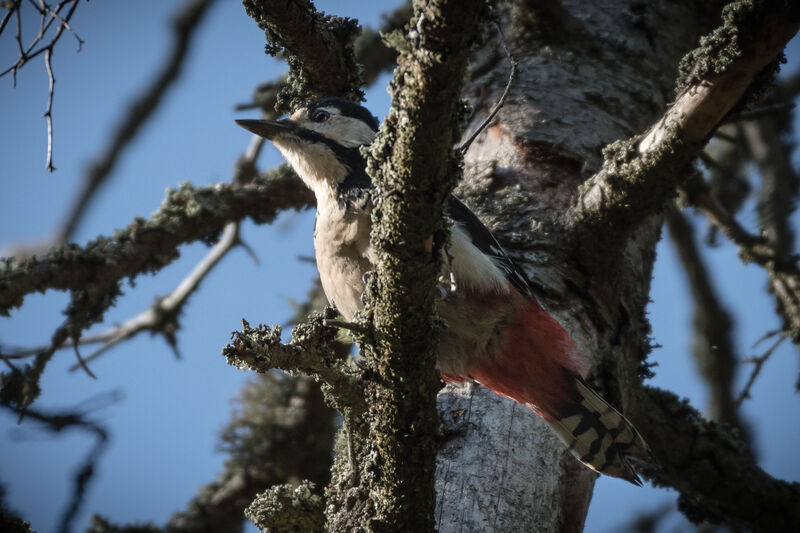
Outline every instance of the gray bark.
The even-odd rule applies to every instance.
[[[440,395],[438,404],[445,429],[445,443],[437,456],[436,489],[437,498],[436,523],[439,533],[471,531],[535,531],[539,532],[581,531],[596,475],[563,451],[563,446],[540,418],[519,404],[472,383],[448,384]],[[550,475],[554,471],[563,472],[566,479]]]
[[[532,275],[541,303],[564,324],[595,365],[595,383],[619,407],[625,409],[625,395],[637,378],[638,364],[646,350],[648,325],[644,313],[661,218],[657,215],[634,229],[614,250],[577,245],[561,217],[574,198],[581,183],[600,166],[602,146],[645,130],[664,110],[670,98],[680,56],[698,39],[700,29],[691,5],[635,7],[636,2],[620,0],[599,2],[564,1],[556,9],[539,2],[521,2],[504,12],[504,22],[511,49],[520,62],[520,76],[496,122],[478,138],[466,156],[465,180],[457,191],[497,234],[501,241]],[[582,531],[596,475],[572,459],[546,425],[523,407],[475,385],[448,386],[438,398],[446,429],[445,442],[437,461],[437,524],[440,531]],[[476,54],[468,95],[477,112],[472,127],[484,118],[506,84],[509,68],[496,39],[492,39]],[[551,33],[541,28],[560,28]]]

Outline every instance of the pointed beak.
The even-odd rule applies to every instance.
[[[238,125],[251,132],[267,139],[273,139],[280,136],[293,133],[295,126],[290,122],[286,120],[276,121],[249,119],[240,119],[235,121]]]

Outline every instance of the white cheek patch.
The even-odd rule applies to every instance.
[[[455,286],[503,293],[509,293],[509,282],[502,271],[492,260],[473,244],[469,236],[457,222],[451,229],[448,251],[451,258],[450,268],[455,279]]]
[[[349,148],[371,143],[376,135],[372,128],[360,120],[354,118],[341,115],[331,115],[331,119],[325,123],[327,131],[322,130],[320,133],[324,134],[343,146]]]
[[[345,179],[347,170],[344,166],[340,164],[329,148],[324,145],[311,144],[300,146],[293,142],[289,142],[276,138],[273,143],[283,155],[307,186],[317,193],[327,192],[331,190],[332,186]]]
[[[305,111],[301,110],[292,115],[291,120],[302,127],[316,132],[328,138],[346,148],[350,148],[371,143],[376,134],[369,125],[358,119],[340,114],[339,110],[333,107],[322,107],[316,109],[328,112],[331,118],[324,122],[313,122],[305,116]]]

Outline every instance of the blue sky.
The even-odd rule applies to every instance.
[[[75,358],[68,351],[56,355],[43,378],[42,409],[76,405],[99,394],[119,390],[123,399],[92,414],[111,430],[111,447],[103,457],[78,522],[83,527],[91,512],[99,512],[118,522],[151,521],[162,524],[220,471],[224,456],[215,450],[216,436],[230,416],[235,391],[249,376],[226,365],[219,351],[244,317],[252,322],[283,323],[292,313],[288,300],[302,301],[315,274],[313,265],[294,259],[312,254],[313,212],[285,214],[272,226],[245,224],[243,235],[262,261],[256,266],[242,250],[235,250],[216,268],[186,306],[178,339],[183,358],[177,361],[161,339],[143,336],[116,348],[92,365],[97,381],[82,373],[67,373]],[[0,80],[0,245],[46,239],[64,219],[85,170],[105,144],[105,137],[143,86],[160,66],[163,52],[169,45],[168,20],[181,1],[102,2],[81,3],[72,25],[86,42],[78,54],[68,35],[52,57],[56,76],[54,174],[45,172],[46,130],[42,116],[47,100],[47,80],[43,63],[37,60],[20,71],[15,90],[9,77]],[[101,191],[75,237],[80,244],[156,210],[167,189],[185,181],[198,185],[230,180],[232,164],[248,143],[249,135],[235,126],[232,119],[255,116],[232,111],[234,104],[248,100],[254,86],[283,72],[281,63],[263,54],[263,34],[244,13],[239,1],[216,4],[203,23],[180,81],[169,92],[161,109],[123,155],[110,182]],[[7,487],[9,501],[42,533],[54,531],[72,483],[72,474],[93,442],[79,431],[52,438],[31,424],[16,425],[14,417],[0,411],[0,479]],[[798,370],[797,351],[786,342],[767,364],[743,412],[754,428],[761,465],[769,472],[784,479],[800,480],[795,446],[800,440],[800,400],[793,390]],[[657,348],[652,357],[659,365],[654,383],[689,398],[702,409],[706,392],[689,356],[691,308],[685,282],[668,241],[659,246],[650,311]],[[724,244],[706,254],[725,304],[737,311],[737,343],[743,356],[758,353],[748,348],[767,331],[778,326],[771,299],[764,293],[765,277],[759,267],[742,265],[732,246]],[[675,497],[662,490],[638,488],[604,477],[598,481],[586,531],[612,531],[636,511],[657,507]],[[4,347],[42,344],[60,322],[66,296],[60,293],[28,296],[24,307],[0,322],[0,341]],[[142,277],[107,315],[107,323],[121,322],[146,308],[155,296],[171,291],[208,249],[200,243],[182,247],[182,258],[154,277]],[[364,24],[377,26],[379,15],[395,2],[315,2],[320,9],[357,18]],[[380,117],[388,110],[387,76],[383,76],[368,93],[368,107]],[[12,41],[0,40],[0,65],[10,64],[16,56]],[[268,146],[259,164],[264,169],[280,162],[278,153]],[[751,207],[743,215],[743,222],[752,226],[756,215]],[[799,49],[795,40],[789,59],[796,68]],[[676,514],[663,530],[683,522]]]

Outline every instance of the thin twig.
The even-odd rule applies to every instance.
[[[783,333],[781,329],[771,330],[767,331],[764,335],[755,341],[751,347],[751,349],[755,349],[762,343],[771,338],[775,336]]]
[[[88,207],[103,183],[111,176],[122,153],[132,140],[136,138],[148,120],[158,110],[168,91],[178,79],[186,63],[185,59],[192,49],[193,40],[200,22],[215,0],[186,0],[174,17],[172,27],[172,41],[160,69],[127,108],[128,110],[108,137],[108,143],[89,167],[75,201],[70,207],[64,224],[59,232],[57,242],[66,242],[72,237]]]
[[[775,296],[778,302],[781,316],[784,320],[783,331],[791,337],[794,343],[800,343],[800,270],[797,263],[797,257],[783,254],[761,236],[751,234],[743,227],[706,191],[695,193],[687,193],[690,202],[701,210],[711,223],[723,232],[726,237],[739,247],[739,253],[743,260],[755,262],[766,270]]]
[[[54,35],[47,44],[42,46],[34,51],[34,48],[43,40],[45,35],[56,18],[52,15],[44,25],[40,27],[39,33],[32,41],[26,50],[22,43],[21,28],[21,21],[18,9],[14,11],[17,16],[17,23],[18,31],[16,38],[19,50],[19,56],[16,62],[1,72],[0,73],[0,78],[11,72],[16,78],[16,71],[35,58],[44,53],[49,49],[52,50],[60,38],[65,28],[63,24],[59,24]],[[66,16],[59,19],[64,21],[69,22],[79,4],[79,0],[68,0],[60,3],[54,11],[54,13],[58,13],[65,4],[72,3],[72,6]]]
[[[792,102],[783,102],[764,106],[748,111],[733,115],[725,119],[723,123],[737,122],[741,121],[757,119],[767,115],[789,111],[795,108],[795,104]]]
[[[83,413],[79,411],[48,414],[35,410],[25,409],[24,414],[27,418],[35,420],[43,424],[45,429],[53,433],[59,433],[66,429],[73,428],[78,428],[93,434],[96,440],[74,477],[74,489],[63,513],[59,526],[59,533],[69,533],[72,523],[84,502],[88,485],[97,470],[97,465],[108,443],[109,431],[96,422],[88,420]],[[6,404],[0,404],[14,412],[22,415],[22,411]]]
[[[15,39],[18,50],[18,57],[15,63],[0,73],[0,77],[12,72],[14,87],[16,87],[16,75],[18,70],[31,60],[43,53],[45,65],[48,76],[48,98],[47,107],[44,115],[47,125],[47,146],[46,169],[52,173],[55,169],[53,162],[53,126],[52,113],[55,79],[52,66],[52,56],[55,46],[65,29],[71,32],[78,41],[78,52],[82,48],[83,41],[71,27],[69,21],[77,8],[79,0],[64,0],[53,10],[45,2],[41,1],[41,7],[36,5],[32,0],[28,1],[40,14],[42,18],[38,33],[26,49],[22,42],[21,1],[17,0],[13,10],[16,20],[16,32]],[[51,25],[56,19],[59,23],[54,35],[47,44],[33,51],[35,47],[43,41]],[[73,3],[65,18],[60,16],[59,12],[66,3]],[[0,32],[4,29],[11,12],[8,13],[0,25]],[[49,14],[49,19],[45,20],[47,14]]]
[[[737,366],[736,346],[733,340],[734,325],[730,314],[721,301],[714,286],[714,280],[706,265],[701,252],[695,241],[693,228],[685,216],[675,209],[668,209],[665,217],[667,227],[687,280],[691,293],[694,308],[692,320],[693,331],[692,352],[698,370],[708,386],[709,395],[707,412],[712,420],[727,423],[742,429],[742,435],[746,436],[748,432],[733,403],[734,395],[734,383]]]
[[[96,375],[89,369],[86,362],[82,356],[81,356],[79,348],[77,344],[73,342],[73,347],[76,357],[78,361],[77,366],[84,370],[90,377],[96,379]]]
[[[701,150],[698,155],[698,156],[705,166],[710,169],[716,169],[724,171],[724,167],[719,163],[709,154],[705,151]]]
[[[732,144],[738,143],[738,140],[736,136],[728,134],[721,130],[717,130],[714,134],[714,138],[720,139]]]
[[[22,42],[21,17],[20,10],[20,6],[18,2],[17,7],[14,11],[16,18],[16,32],[15,39],[17,43],[18,51],[21,58],[24,58],[26,54]]]
[[[741,392],[734,401],[734,406],[738,408],[742,404],[745,399],[750,398],[750,391],[762,369],[763,366],[773,353],[788,336],[784,333],[781,333],[779,337],[762,355],[742,360],[744,362],[753,363],[754,366],[746,384]]]
[[[158,332],[167,335],[172,345],[172,341],[168,336],[174,334],[164,327],[173,321],[190,296],[211,271],[228,252],[240,244],[239,229],[241,223],[235,222],[227,225],[220,240],[168,296],[158,300],[151,307],[122,324],[109,329],[105,332],[87,339],[87,343],[105,342],[103,346],[85,358],[86,363],[93,361],[121,342],[127,340],[144,331]],[[68,369],[74,371],[81,367],[78,363]]]
[[[92,362],[118,344],[146,331],[165,335],[171,345],[174,341],[172,327],[177,316],[189,297],[222,258],[239,243],[239,222],[234,222],[226,226],[222,237],[217,243],[168,296],[158,299],[151,307],[122,323],[98,334],[79,339],[78,345],[103,343],[102,346],[84,358],[84,364]],[[83,367],[79,362],[69,368],[70,373]]]
[[[74,37],[77,40],[78,44],[76,52],[80,52],[85,41],[77,34],[69,24],[68,20],[65,19],[60,16],[57,11],[53,11],[48,5],[43,2],[42,3],[46,12],[51,14],[52,18],[59,20],[62,26],[68,30]]]
[[[46,9],[48,6],[44,2],[44,0],[39,0],[39,5],[38,5],[33,1],[35,0],[28,0],[28,2],[36,11],[40,13],[40,15],[46,15]]]
[[[52,172],[56,169],[53,164],[53,131],[52,110],[54,95],[55,78],[53,72],[51,61],[52,55],[52,49],[48,48],[45,53],[45,64],[48,75],[49,82],[48,99],[47,107],[44,115],[47,123],[47,150],[46,167],[47,171]]]
[[[14,9],[8,9],[0,22],[0,34],[3,34],[2,33],[16,10],[16,8]]]
[[[498,113],[503,106],[512,86],[517,78],[518,62],[511,53],[509,48],[501,25],[499,20],[495,19],[495,24],[498,31],[503,48],[510,63],[510,71],[508,81],[500,98],[490,113],[486,118],[467,140],[456,149],[463,156],[480,133],[488,126]]]

